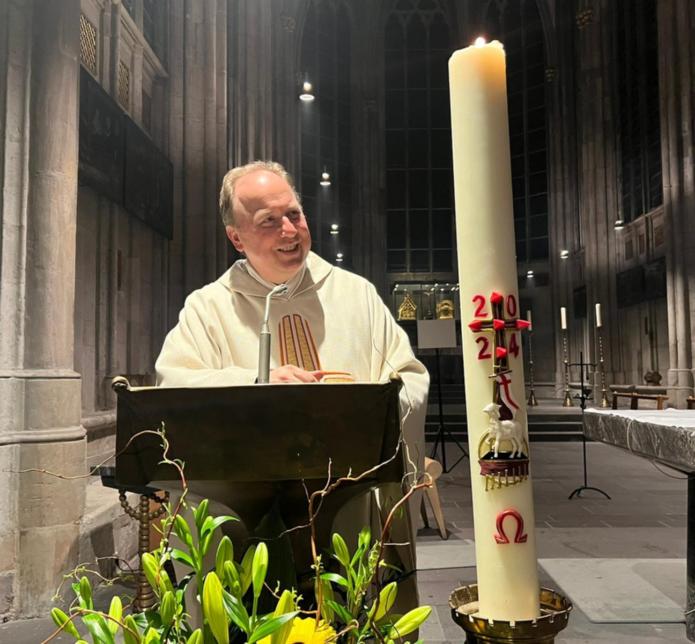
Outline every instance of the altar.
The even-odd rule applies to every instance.
[[[695,641],[695,410],[618,410],[586,409],[584,420],[586,437],[622,448],[637,455],[671,467],[687,475],[687,538],[686,633],[689,640]]]

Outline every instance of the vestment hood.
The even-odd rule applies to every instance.
[[[228,290],[248,296],[266,297],[270,289],[271,285],[260,280],[246,258],[235,262],[231,268],[218,279]],[[318,288],[334,269],[333,266],[314,253],[310,251],[306,259],[304,269],[300,269],[297,284],[292,284],[294,278],[289,280],[290,291],[286,298],[291,299],[309,290]]]

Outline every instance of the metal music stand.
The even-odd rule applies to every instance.
[[[445,426],[444,422],[441,383],[440,348],[457,348],[455,329],[455,319],[445,319],[441,320],[417,320],[418,344],[419,349],[435,349],[437,378],[438,408],[438,418],[439,422],[436,439],[431,454],[431,458],[435,459],[440,444],[442,457],[441,461],[444,474],[452,471],[461,460],[468,456],[467,451]],[[447,468],[447,460],[446,447],[447,439],[456,445],[462,453],[452,466]]]
[[[571,492],[568,498],[570,500],[575,497],[580,498],[582,491],[587,490],[594,491],[604,496],[609,500],[612,498],[604,491],[596,487],[588,485],[586,441],[586,436],[584,428],[584,415],[586,407],[586,401],[592,396],[587,386],[585,389],[585,367],[595,367],[597,363],[585,363],[583,360],[583,352],[580,352],[580,363],[571,363],[567,366],[580,366],[580,393],[578,396],[580,403],[582,422],[582,436],[583,458],[583,484]]]

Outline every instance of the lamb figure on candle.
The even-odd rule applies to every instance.
[[[489,416],[489,429],[490,442],[494,442],[493,450],[495,459],[499,454],[500,443],[505,440],[510,442],[512,449],[510,456],[513,457],[522,455],[522,451],[523,439],[521,425],[515,420],[501,420],[500,409],[501,405],[491,402],[482,410]]]

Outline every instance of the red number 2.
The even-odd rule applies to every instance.
[[[486,302],[486,298],[482,295],[475,295],[472,299],[473,303],[477,303],[477,307],[474,316],[477,317],[487,317],[487,314],[484,309]]]
[[[489,350],[490,343],[487,337],[481,336],[476,339],[476,343],[481,345],[478,355],[478,360],[484,360],[489,359],[493,356]]]

